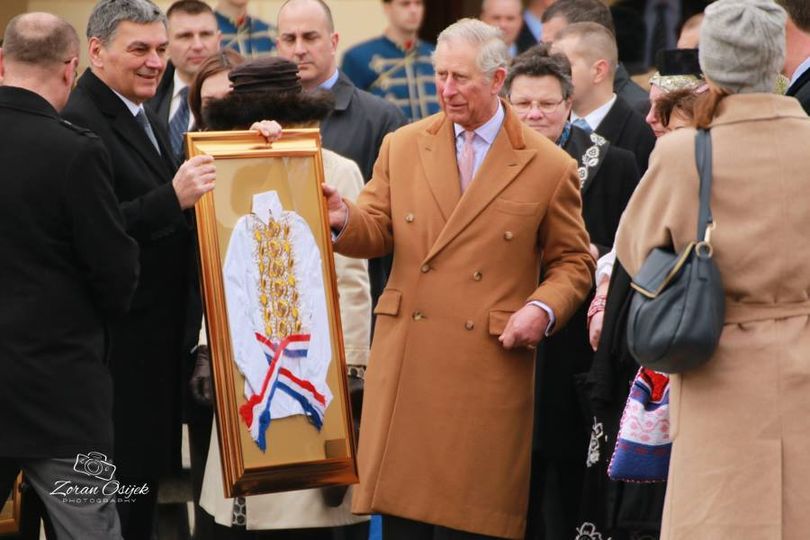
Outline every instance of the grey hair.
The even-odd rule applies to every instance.
[[[100,0],[94,8],[89,18],[86,33],[88,39],[95,37],[103,43],[109,42],[121,22],[130,22],[138,24],[148,24],[160,21],[165,27],[167,23],[165,15],[151,0]]]
[[[443,30],[437,38],[437,46],[443,42],[462,41],[479,48],[476,62],[478,67],[486,76],[491,78],[496,70],[500,68],[506,69],[509,63],[509,54],[508,49],[502,38],[502,33],[498,28],[489,25],[477,19],[465,18],[452,24]]]

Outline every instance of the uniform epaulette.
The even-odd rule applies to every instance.
[[[60,119],[60,123],[64,126],[73,131],[85,136],[92,138],[99,138],[94,132],[90,130],[76,125],[65,119]]]

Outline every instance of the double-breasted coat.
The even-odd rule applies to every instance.
[[[581,202],[575,162],[549,140],[523,126],[507,104],[504,123],[469,188],[461,195],[452,122],[442,113],[402,128],[385,139],[370,183],[366,185],[356,205],[349,202],[349,219],[335,245],[336,252],[357,257],[373,257],[393,252],[392,274],[376,308],[377,322],[366,379],[359,453],[360,483],[354,493],[353,510],[360,513],[378,512],[490,536],[519,538],[523,536],[528,493],[533,411],[533,351],[525,349],[504,350],[498,339],[511,315],[533,299],[552,307],[560,329],[590,290],[593,261],[587,251],[588,239],[581,215]],[[546,279],[537,286],[541,263]]]
[[[808,483],[810,472],[807,449],[810,445],[810,246],[806,238],[810,222],[807,206],[810,178],[804,159],[810,150],[810,120],[795,99],[766,94],[745,94],[728,96],[721,103],[711,127],[714,167],[711,207],[716,224],[711,240],[726,296],[726,318],[719,346],[711,359],[701,367],[672,377],[670,395],[671,435],[673,442],[661,539],[807,539],[810,523]],[[662,137],[653,153],[650,168],[631,199],[620,225],[616,242],[618,258],[632,277],[652,248],[671,245],[679,252],[696,237],[699,180],[694,159],[694,129],[682,129]]]

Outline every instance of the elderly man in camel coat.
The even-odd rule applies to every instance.
[[[544,335],[562,327],[590,289],[593,264],[581,215],[580,189],[574,161],[544,137],[523,126],[510,107],[497,98],[506,74],[508,54],[497,29],[467,18],[447,28],[439,37],[434,66],[444,112],[402,128],[385,139],[371,182],[363,189],[356,205],[325,186],[337,252],[356,257],[375,257],[394,252],[393,271],[376,309],[377,323],[367,374],[359,452],[360,484],[354,494],[353,511],[385,513],[383,533],[386,540],[432,538],[436,534],[459,538],[522,538],[524,533],[532,433],[534,347]]]

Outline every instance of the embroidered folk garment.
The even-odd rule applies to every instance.
[[[245,395],[247,402],[240,407],[240,413],[257,444],[262,450],[266,449],[265,433],[271,420],[302,414],[320,431],[324,414],[333,396],[325,381],[332,354],[320,252],[308,224],[294,212],[284,210],[275,191],[254,195],[252,213],[241,217],[235,225],[228,248],[223,269],[227,311],[235,361],[246,380]]]

